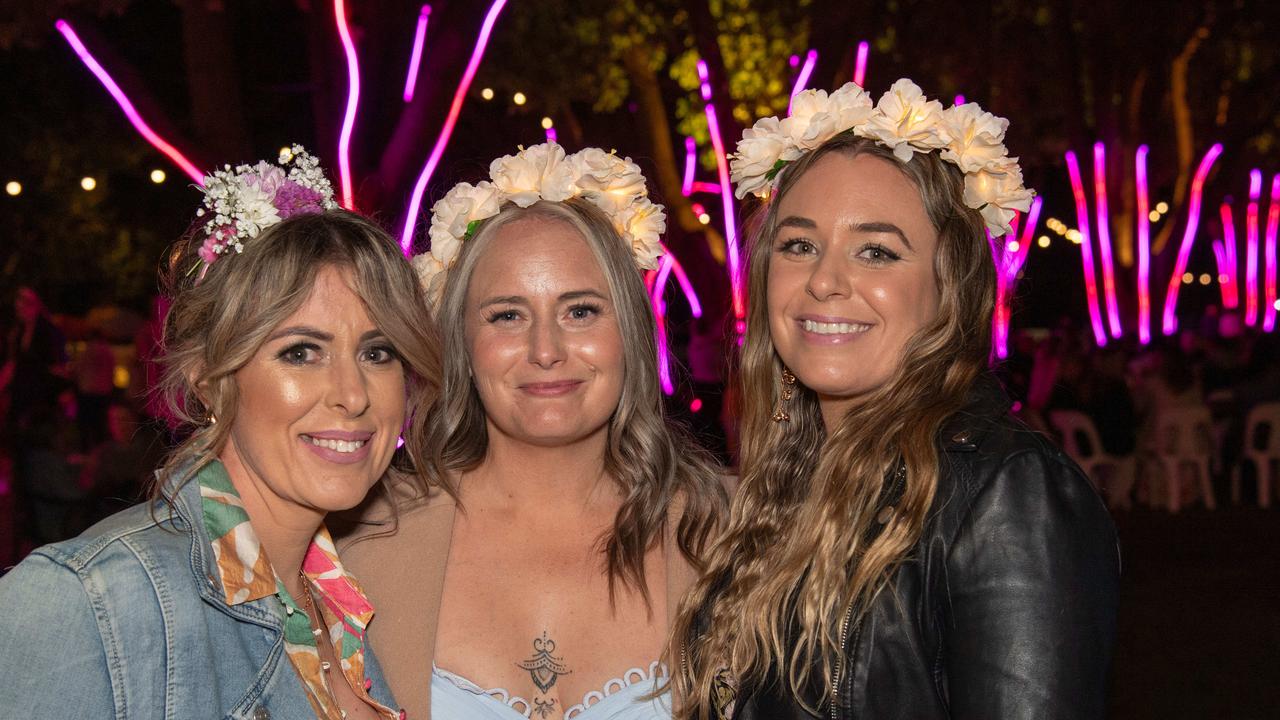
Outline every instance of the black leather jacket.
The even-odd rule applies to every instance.
[[[830,717],[836,720],[924,720],[1089,719],[1105,717],[1107,680],[1115,630],[1120,562],[1115,530],[1105,506],[1077,466],[1047,440],[1007,415],[1008,399],[992,377],[978,381],[966,407],[945,424],[940,440],[943,471],[931,515],[911,559],[896,571],[891,590],[881,593],[867,618],[847,628],[838,703],[823,702],[815,717],[777,684],[740,692],[733,715],[736,720]],[[819,705],[816,695],[807,699],[811,707]]]

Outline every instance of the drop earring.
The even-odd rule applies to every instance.
[[[781,381],[781,394],[779,407],[773,415],[772,419],[775,423],[790,422],[790,416],[787,411],[794,392],[794,387],[796,383],[796,378],[785,366],[782,368]]]

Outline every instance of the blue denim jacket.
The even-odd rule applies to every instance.
[[[284,611],[275,596],[234,606],[226,605],[218,582],[216,561],[202,520],[199,486],[193,479],[178,491],[172,511],[164,504],[135,506],[105,520],[74,539],[41,547],[0,579],[0,715],[7,718],[126,718],[284,720],[315,718],[302,684],[284,650]],[[365,655],[371,697],[389,706],[397,707],[371,648]]]

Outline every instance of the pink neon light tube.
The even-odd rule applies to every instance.
[[[1188,212],[1187,224],[1180,244],[1174,269],[1168,284],[1162,315],[1162,333],[1171,336],[1177,329],[1176,308],[1182,275],[1185,273],[1191,249],[1195,239],[1200,217],[1204,184],[1213,165],[1222,152],[1224,147],[1217,142],[1205,153],[1193,177]]]
[[[1235,309],[1239,304],[1238,266],[1234,250],[1237,242],[1232,206],[1224,202],[1220,207],[1220,216],[1223,233],[1222,251],[1219,266],[1220,275],[1225,275],[1225,278],[1220,278],[1221,294],[1224,308]]]
[[[697,65],[703,98],[708,101],[704,107],[710,135],[716,157],[724,214],[727,255],[731,285],[732,303],[735,319],[740,320],[745,319],[745,312],[734,206],[727,159],[714,105],[710,101],[711,96],[708,73],[705,62],[700,60]]]
[[[1111,338],[1119,338],[1122,332],[1115,285],[1115,275],[1110,234],[1110,221],[1106,185],[1107,180],[1105,146],[1102,142],[1096,142],[1093,148],[1094,164],[1094,183],[1097,232],[1102,266],[1104,295]]]
[[[1246,262],[1245,321],[1248,326],[1257,326],[1259,313],[1259,290],[1258,275],[1259,253],[1259,199],[1261,194],[1262,174],[1260,170],[1255,169],[1250,172],[1250,186],[1246,220]]]
[[[696,144],[694,138],[690,137],[685,137],[685,143],[686,155],[684,173],[682,185],[682,194],[687,197],[691,195],[694,181],[696,158]]]
[[[1097,346],[1107,345],[1107,336],[1100,311],[1092,248],[1087,202],[1082,182],[1077,158],[1074,151],[1067,151],[1066,158],[1074,198],[1081,241],[1082,260],[1089,315]]]
[[[178,166],[198,185],[204,186],[204,174],[178,150],[158,135],[145,121],[129,99],[114,80],[83,44],[74,30],[67,21],[60,19],[55,22],[56,29],[62,34],[82,62],[95,76],[117,103],[133,127],[153,146]]]
[[[334,0],[334,13],[347,64],[348,76],[348,95],[338,143],[338,161],[340,180],[342,206],[349,210],[354,209],[354,202],[350,164],[350,144],[359,102],[360,88],[359,62],[346,17],[344,0]]]
[[[1140,344],[1145,345],[1151,342],[1150,317],[1150,246],[1149,193],[1147,169],[1147,160],[1150,148],[1146,145],[1142,145],[1136,150],[1135,159],[1137,222],[1138,280],[1137,294],[1138,298],[1138,332]]]
[[[413,188],[400,240],[402,249],[407,254],[411,252],[413,237],[424,193],[449,141],[461,110],[471,83],[482,59],[494,25],[507,0],[494,0],[487,13],[463,76],[455,92],[447,117],[434,146]]]
[[[817,50],[811,49],[807,53],[803,64],[797,77],[790,96],[793,102],[795,96],[806,88],[810,79],[818,58]]]
[[[421,7],[416,26],[413,44],[403,94],[403,99],[405,103],[411,102],[414,95],[424,46],[431,8],[430,4],[425,4]]]
[[[654,312],[655,322],[655,341],[657,346],[659,379],[662,391],[669,396],[675,393],[671,376],[668,341],[666,327],[666,307],[662,297],[667,276],[669,275],[672,262],[672,258],[668,253],[660,262],[658,270],[646,273],[646,283],[649,287],[651,304]]]
[[[1270,189],[1266,231],[1265,232],[1264,289],[1263,328],[1265,332],[1271,332],[1276,328],[1277,308],[1277,236],[1280,231],[1280,173],[1273,176]]]
[[[546,128],[545,137],[547,142],[558,142],[558,136],[556,131],[554,127]]]
[[[670,269],[676,278],[677,282],[689,305],[693,317],[698,318],[702,317],[702,307],[693,286],[681,264],[669,248],[663,245],[664,258],[670,258]]]
[[[861,87],[865,87],[865,81],[869,50],[869,44],[866,40],[858,43],[857,49],[853,82]]]

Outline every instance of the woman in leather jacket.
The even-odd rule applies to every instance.
[[[944,110],[903,79],[874,106],[857,86],[796,97],[788,120],[764,119],[740,142],[733,168],[739,191],[768,195],[750,251],[750,308],[743,355],[742,478],[726,533],[711,551],[707,572],[686,598],[672,636],[684,659],[675,675],[680,718],[1102,718],[1117,604],[1119,557],[1113,524],[1087,478],[1060,451],[1008,415],[1008,400],[987,370],[995,281],[988,237],[1006,233],[1014,210],[1026,210],[1032,198],[1002,143],[1006,122],[970,105]]]

